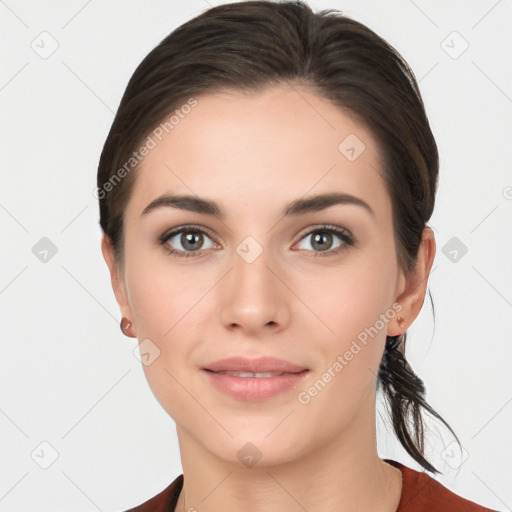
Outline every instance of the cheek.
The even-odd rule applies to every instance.
[[[127,285],[130,292],[129,297],[131,309],[133,313],[138,335],[156,339],[163,349],[185,325],[195,324],[195,317],[200,314],[202,300],[208,293],[215,283],[211,273],[206,272],[206,267],[199,268],[192,265],[179,265],[167,258],[162,248],[162,254],[157,257],[153,256],[152,260],[139,257],[132,260],[131,273],[127,275]]]
[[[381,320],[386,313],[390,316],[394,313],[392,309],[395,276],[392,270],[394,266],[392,258],[388,258],[383,254],[378,257],[362,254],[353,257],[351,261],[344,261],[338,268],[330,269],[322,274],[318,273],[314,282],[308,283],[303,290],[309,300],[309,304],[311,308],[329,329],[324,329],[327,335],[328,345],[337,350],[341,350],[348,343],[366,330],[375,327],[379,331],[379,335],[385,338],[387,322]]]
[[[153,268],[151,275],[133,282],[131,286],[131,302],[137,327],[137,334],[140,344],[139,349],[146,379],[155,397],[164,409],[174,418],[182,411],[190,410],[190,395],[185,391],[190,388],[187,378],[190,370],[187,366],[194,344],[193,340],[200,340],[198,322],[194,321],[200,309],[200,290],[183,286],[182,280],[175,275],[168,275]],[[149,361],[144,358],[144,352],[149,352]]]
[[[315,283],[308,283],[308,293],[311,307],[327,329],[315,321],[322,329],[322,334],[315,337],[315,347],[311,347],[311,354],[321,350],[322,356],[317,367],[317,379],[315,387],[324,396],[316,401],[315,407],[328,407],[329,400],[343,405],[342,409],[356,407],[369,388],[373,389],[385,344],[388,324],[395,317],[395,311],[392,307],[395,275],[392,270],[394,266],[393,254],[369,252],[360,254],[352,260],[327,273],[317,276]],[[316,389],[311,389],[312,396],[316,393]],[[311,332],[312,320],[309,324]]]
[[[325,417],[328,410],[329,421],[318,424],[319,437],[332,435],[347,425],[361,407],[372,406],[376,387],[378,370],[385,345],[388,324],[395,311],[390,308],[392,299],[392,272],[386,271],[386,262],[370,261],[359,259],[358,263],[332,273],[329,278],[314,287],[309,286],[312,308],[332,332],[322,328],[322,334],[315,337],[315,346],[310,347],[311,354],[321,353],[313,375],[297,393],[298,406],[306,421],[310,418]]]
[[[155,396],[165,409],[174,416],[174,411],[187,410],[187,400],[191,399],[182,386],[189,388],[187,379],[192,368],[188,366],[193,359],[191,356],[197,348],[197,344],[204,340],[208,327],[202,319],[206,316],[206,310],[216,309],[209,294],[217,281],[211,273],[201,269],[169,264],[164,257],[153,260],[152,265],[143,262],[143,258],[132,260],[132,273],[126,276],[130,294],[129,299],[135,322],[145,376]],[[144,352],[149,353],[148,361],[144,361]]]

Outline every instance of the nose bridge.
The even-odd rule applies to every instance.
[[[285,299],[282,295],[283,291],[280,287],[279,281],[268,267],[273,268],[273,264],[271,256],[272,251],[265,249],[254,237],[248,236],[236,247],[233,255],[232,266],[233,267],[223,290],[221,319],[226,328],[235,324],[246,330],[256,331],[271,322],[276,323],[282,323],[286,316],[284,312],[286,308]]]
[[[272,274],[267,266],[271,266],[270,256],[270,251],[264,248],[252,237],[248,237],[236,247],[236,254],[233,255],[233,261],[232,284],[238,301],[255,306],[261,307],[261,302],[269,303],[269,299],[273,296],[272,289],[276,285],[272,281]]]

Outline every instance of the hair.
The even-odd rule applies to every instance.
[[[116,263],[123,268],[123,216],[136,179],[137,160],[134,153],[153,130],[167,117],[200,94],[222,91],[255,93],[279,85],[304,86],[361,120],[375,137],[380,149],[383,178],[392,203],[393,229],[398,263],[406,275],[414,268],[423,230],[433,211],[437,186],[439,166],[438,152],[415,77],[407,63],[395,49],[369,28],[334,9],[315,12],[302,1],[275,2],[264,0],[220,5],[209,9],[175,29],[143,59],[128,83],[100,157],[97,180],[101,228],[113,246]],[[427,411],[442,422],[457,439],[452,429],[426,401],[424,384],[405,359],[406,332],[399,336],[388,336],[378,375],[378,382],[388,403],[395,433],[408,454],[425,469],[434,473],[439,471],[424,457],[424,429],[422,412]]]

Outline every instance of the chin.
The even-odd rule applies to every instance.
[[[307,448],[304,444],[304,439],[312,439],[306,432],[300,432],[291,433],[282,425],[278,426],[283,418],[281,417],[276,421],[269,421],[269,417],[264,421],[254,422],[250,428],[242,429],[236,429],[232,424],[227,428],[233,436],[224,435],[221,441],[218,436],[211,439],[204,440],[205,446],[213,455],[231,464],[240,465],[240,467],[270,467],[290,462],[301,456]]]

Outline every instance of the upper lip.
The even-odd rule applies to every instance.
[[[308,369],[287,361],[272,357],[262,357],[253,359],[237,356],[239,357],[231,357],[215,361],[204,367],[204,369],[217,372],[220,371],[250,372],[254,373],[265,372],[299,373]]]

